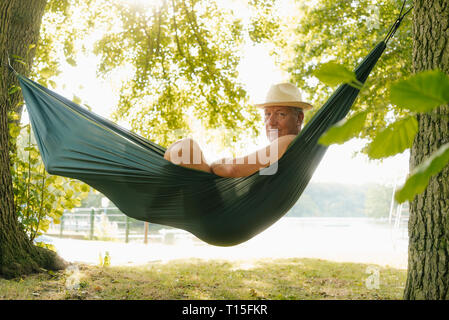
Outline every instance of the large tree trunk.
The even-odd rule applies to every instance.
[[[31,242],[19,224],[14,206],[14,197],[13,193],[9,154],[11,146],[9,141],[8,114],[10,110],[18,108],[17,103],[21,100],[20,93],[9,95],[8,90],[13,84],[17,84],[17,80],[5,66],[7,62],[7,55],[15,54],[24,58],[30,66],[34,55],[34,50],[28,50],[31,44],[37,44],[41,22],[47,0],[0,0],[0,57],[2,64],[0,68],[0,276],[9,278],[32,272],[38,271],[42,268],[55,270],[62,268],[66,265],[55,253],[49,250],[35,247]],[[15,66],[16,70],[26,75],[28,70],[16,62]]]
[[[410,204],[408,273],[404,296],[405,299],[449,299],[449,293],[449,165],[442,172],[432,178],[425,192],[417,196]],[[449,0],[414,0],[414,36],[413,67],[415,72],[437,68],[449,74]],[[410,168],[416,167],[443,144],[449,142],[449,105],[444,105],[434,112],[426,114],[419,114],[417,118],[419,122],[419,131],[411,149]]]

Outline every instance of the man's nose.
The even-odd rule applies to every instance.
[[[270,115],[268,119],[266,121],[267,124],[272,125],[276,125],[277,123],[277,117],[274,115]]]

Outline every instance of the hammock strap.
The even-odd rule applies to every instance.
[[[18,75],[18,72],[12,67],[9,55],[8,56],[8,67],[13,71],[15,75]]]
[[[404,0],[402,5],[401,10],[399,14],[397,19],[390,28],[384,40],[385,44],[389,43],[388,42],[393,36],[399,27],[401,23],[404,18],[413,8],[413,6],[411,6],[403,15],[402,13],[404,9],[406,1],[407,0]]]
[[[5,64],[1,61],[0,60],[0,65],[3,65],[7,67],[13,72],[14,72],[15,75],[19,75],[17,71],[12,67],[9,55],[10,54],[6,53],[7,54],[7,58],[8,62],[7,65]]]

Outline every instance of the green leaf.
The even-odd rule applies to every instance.
[[[24,58],[20,56],[13,54],[12,53],[12,57],[16,60],[24,60]]]
[[[19,135],[21,130],[20,127],[12,123],[12,124],[9,125],[9,133],[12,138],[17,138]]]
[[[51,77],[54,73],[55,72],[51,69],[47,67],[46,67],[41,70],[40,71],[40,76],[43,78],[47,78]]]
[[[57,85],[55,81],[51,80],[49,80],[49,82],[52,87],[52,88],[56,89],[57,87]]]
[[[73,197],[74,193],[73,190],[69,189],[66,191],[66,193],[65,198],[67,199],[71,199],[69,198]]]
[[[74,95],[72,100],[74,103],[79,105],[79,103],[80,105],[82,100],[78,97],[78,96]]]
[[[8,90],[8,94],[9,94],[11,95],[21,89],[19,88],[21,87],[15,86],[10,86],[12,87]]]
[[[80,184],[78,183],[76,184],[75,184],[71,187],[73,187],[73,191],[76,192],[80,192],[81,191],[80,188]]]
[[[30,154],[32,158],[31,163],[38,163],[40,160],[38,158],[40,155],[39,151],[37,149],[33,148],[30,151],[29,149],[30,153]]]
[[[395,199],[398,203],[402,203],[408,200],[410,201],[413,200],[414,196],[423,192],[427,186],[431,177],[436,174],[440,172],[449,162],[449,142],[443,145],[428,158],[422,163],[415,168],[407,179],[403,187],[397,190],[395,194]]]
[[[20,119],[20,115],[16,112],[12,112],[8,114],[8,119],[12,121],[16,121]]]
[[[335,143],[342,144],[347,141],[357,136],[362,130],[365,124],[365,121],[369,111],[364,111],[354,115],[348,119],[344,119],[333,126],[325,133],[319,138],[319,143],[325,145],[330,145]]]
[[[76,61],[72,58],[67,58],[66,61],[67,63],[74,67],[75,67],[77,66]]]
[[[65,181],[63,177],[59,176],[54,176],[56,177],[55,180],[55,184],[60,185],[62,185]]]
[[[27,66],[27,63],[21,60],[16,60],[14,61],[23,64],[21,65]]]
[[[401,108],[417,112],[428,112],[441,105],[449,102],[449,76],[438,70],[431,70],[422,72],[411,77],[393,84],[390,89],[390,101]]]
[[[316,69],[313,73],[318,79],[328,85],[333,86],[337,85],[341,83],[350,83],[355,82],[361,85],[361,84],[356,78],[355,73],[349,70],[342,65],[332,62],[327,63],[323,64]]]
[[[402,152],[411,147],[415,136],[418,130],[418,124],[416,119],[413,115],[394,122],[378,134],[368,146],[367,151],[368,156],[373,159],[378,159],[388,157]]]

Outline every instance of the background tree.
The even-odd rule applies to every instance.
[[[446,165],[444,169],[430,179],[429,184],[424,192],[416,196],[410,204],[409,235],[409,254],[407,279],[404,297],[406,299],[449,299],[449,266],[447,262],[449,258],[448,246],[449,236],[449,166]],[[449,0],[414,0],[413,29],[413,71],[418,72],[426,70],[439,69],[449,75]],[[421,113],[417,115],[419,129],[411,150],[410,167],[415,168],[427,158],[436,150],[449,141],[449,106],[445,104],[428,113]]]
[[[361,217],[365,216],[364,212],[365,194],[365,186],[348,185],[335,183],[315,183],[311,182],[308,186],[296,204],[292,208],[288,214],[288,216],[297,216],[308,217],[312,216],[319,217]]]
[[[237,67],[240,60],[241,50],[246,41],[260,42],[268,39],[276,33],[277,25],[273,20],[272,8],[274,1],[250,1],[249,6],[254,12],[248,24],[233,13],[232,9],[221,6],[215,1],[183,0],[164,1],[157,7],[150,3],[137,5],[129,3],[114,4],[111,9],[119,21],[104,17],[102,23],[107,31],[104,36],[95,43],[94,52],[102,58],[97,73],[102,77],[108,77],[113,71],[128,66],[130,75],[122,85],[118,107],[113,116],[117,120],[128,122],[134,131],[164,146],[169,144],[195,130],[189,122],[189,118],[200,119],[200,125],[210,129],[223,127],[228,129],[249,128],[248,132],[254,136],[258,134],[257,123],[260,119],[260,115],[253,106],[249,106],[247,93],[238,79]],[[121,23],[122,28],[117,31],[116,24]],[[95,23],[99,21],[96,14]]]
[[[58,269],[64,266],[63,262],[53,251],[33,246],[25,232],[21,227],[17,219],[10,168],[10,150],[8,120],[8,113],[17,108],[20,101],[18,93],[11,95],[8,90],[13,84],[17,85],[17,81],[9,71],[5,64],[9,52],[14,52],[24,58],[26,63],[31,64],[35,51],[29,46],[36,43],[39,36],[39,31],[46,1],[40,0],[22,0],[5,0],[0,3],[0,58],[2,62],[0,82],[0,275],[9,277],[40,270],[40,268],[53,269]],[[24,66],[16,69],[26,75],[28,72]]]
[[[44,244],[35,239],[47,231],[51,223],[55,224],[59,224],[64,210],[70,210],[80,205],[83,198],[87,197],[90,187],[87,185],[76,180],[48,174],[45,169],[29,123],[17,127],[14,123],[10,123],[11,140],[16,142],[16,152],[10,152],[12,166],[11,167],[15,204],[18,220],[28,237],[30,241],[34,241],[39,245],[46,246]],[[16,132],[15,128],[19,128],[21,132],[16,140],[13,132]]]
[[[362,130],[362,135],[372,137],[373,141],[367,146],[366,151],[371,158],[385,158],[411,147],[410,166],[412,171],[405,184],[395,196],[400,203],[411,199],[409,227],[409,265],[407,281],[404,297],[408,299],[445,299],[449,298],[447,268],[448,251],[447,246],[449,225],[447,216],[449,200],[448,196],[449,132],[448,128],[449,76],[449,46],[448,35],[449,1],[445,0],[434,1],[416,0],[414,4],[413,29],[413,72],[417,74],[405,80],[398,81],[390,87],[389,98],[384,95],[380,95],[383,100],[394,102],[381,108],[371,99],[362,94],[362,98],[358,105],[368,104],[366,112],[360,112],[346,122],[335,126],[320,140],[327,144],[348,138],[348,131],[355,137],[371,118],[366,117],[367,111],[381,117],[388,126],[370,131]],[[351,2],[351,6],[357,6],[358,2]],[[374,89],[366,83],[365,88]],[[389,108],[394,112],[386,113]],[[407,116],[401,116],[405,110]],[[371,123],[375,128],[377,123]]]
[[[365,195],[364,212],[366,216],[374,218],[388,218],[389,216],[392,198],[393,188],[384,186],[377,184],[368,184],[365,189]]]
[[[339,1],[325,0],[320,0],[313,7],[299,1],[299,8],[303,14],[298,14],[298,20],[282,26],[283,32],[279,33],[277,48],[285,48],[278,55],[278,59],[285,70],[289,72],[293,81],[306,93],[314,106],[315,111],[327,100],[337,86],[330,86],[318,81],[314,75],[318,65],[330,61],[347,66],[352,70],[367,54],[377,43],[383,40],[392,24],[398,16],[403,0],[380,0],[376,1],[366,0],[343,0]],[[411,16],[406,16],[397,32],[373,70],[362,90],[360,96],[352,108],[353,112],[368,110],[365,126],[359,133],[358,137],[371,139],[393,119],[406,115],[407,111],[394,108],[385,97],[388,88],[387,84],[409,75],[411,71],[411,50],[412,46],[411,29]],[[309,112],[307,116],[311,117],[313,113]]]
[[[5,66],[7,53],[12,54],[13,64],[18,72],[52,88],[59,87],[55,80],[64,61],[75,67],[79,52],[91,52],[90,45],[83,40],[103,29],[102,38],[96,40],[95,51],[102,59],[97,72],[104,77],[121,68],[132,72],[120,89],[121,95],[115,116],[116,120],[130,120],[132,129],[158,143],[166,145],[180,137],[169,133],[176,129],[190,130],[185,115],[189,113],[201,120],[206,127],[244,128],[256,133],[254,122],[260,120],[259,114],[247,104],[247,93],[237,79],[236,67],[240,58],[239,51],[246,36],[257,43],[273,35],[277,26],[271,16],[273,1],[250,1],[254,14],[247,26],[239,19],[234,19],[229,8],[225,10],[214,2],[193,0],[180,0],[162,1],[160,6],[150,6],[123,2],[119,4],[105,0],[31,1],[10,0],[2,3],[1,9],[0,56],[2,60],[0,95],[1,120],[0,133],[1,156],[0,219],[0,275],[11,277],[45,268],[58,268],[64,266],[55,254],[35,248],[31,241],[38,233],[29,231],[28,226],[39,230],[43,209],[56,223],[63,204],[65,210],[77,203],[74,191],[86,193],[84,186],[73,185],[58,198],[49,197],[51,190],[61,190],[64,181],[41,172],[43,166],[31,159],[32,147],[28,147],[28,164],[21,158],[16,146],[22,113],[22,99],[16,78]],[[74,97],[74,102],[81,103],[80,98]],[[31,184],[33,176],[39,183]],[[36,196],[40,187],[41,197]],[[49,201],[44,206],[44,197]],[[15,176],[12,180],[10,168]]]
[[[447,261],[448,257],[447,246],[449,227],[447,215],[449,204],[449,178],[449,132],[448,128],[449,112],[448,106],[449,100],[449,43],[448,35],[449,1],[415,1],[413,21],[413,70],[416,74],[404,80],[391,84],[389,100],[393,102],[392,107],[401,110],[408,110],[409,115],[391,123],[385,128],[376,133],[373,140],[366,149],[369,156],[373,158],[387,157],[411,147],[410,164],[411,172],[404,185],[394,196],[400,203],[410,199],[409,238],[409,263],[407,281],[404,295],[405,299],[449,299],[449,282]],[[326,135],[330,136],[330,132],[341,133],[357,127],[352,124],[356,116],[342,124],[335,126]],[[359,124],[364,124],[363,117]]]

